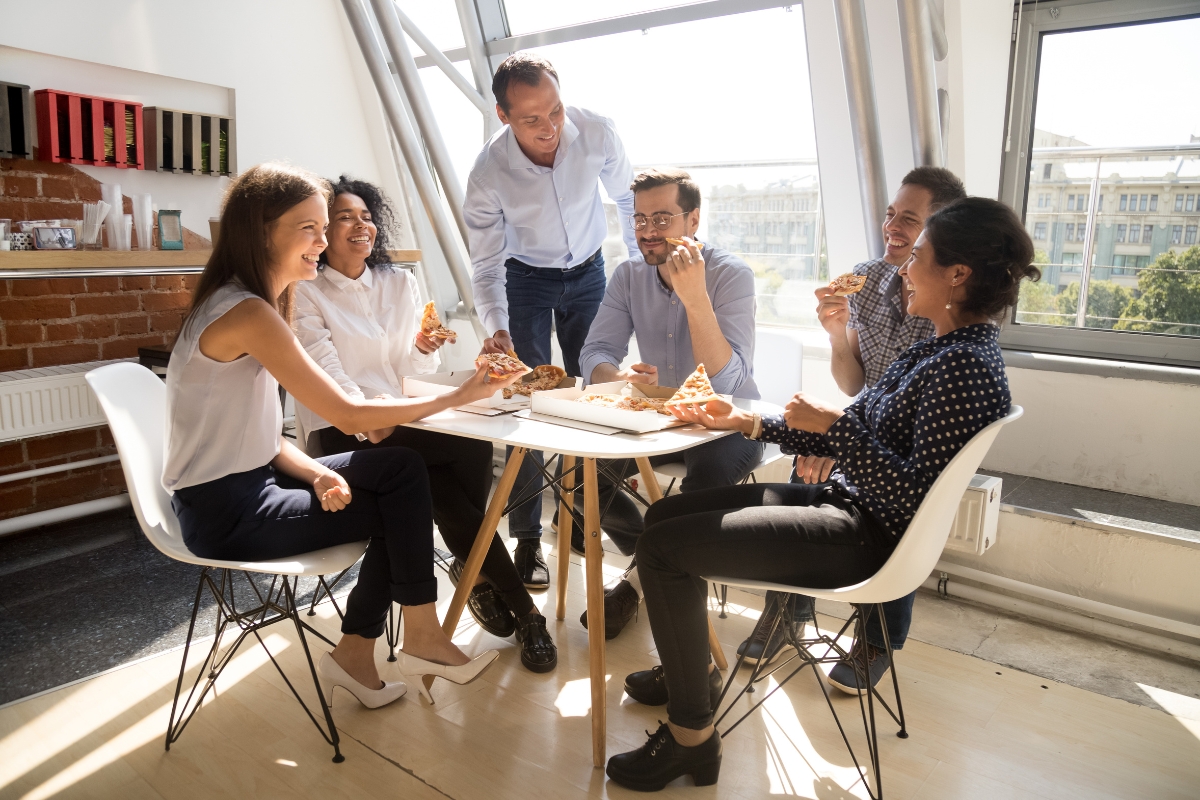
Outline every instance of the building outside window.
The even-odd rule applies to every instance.
[[[1171,244],[1180,244],[1182,241],[1183,229],[1183,225],[1172,225]]]
[[[1034,230],[1033,239],[1038,240],[1046,240],[1047,223],[1043,222],[1035,223]]]
[[[1185,197],[1183,194],[1176,194],[1175,198],[1175,202],[1174,211],[1179,212],[1183,210],[1183,206]]]
[[[1195,204],[1196,195],[1188,194],[1186,201],[1186,211],[1190,212],[1194,211],[1196,207]]]
[[[1127,225],[1123,224],[1117,225],[1116,242],[1122,243],[1126,241]]]
[[[1150,199],[1149,210],[1152,212],[1157,211],[1158,201],[1158,196],[1157,194],[1151,195]]]
[[[1197,225],[1188,225],[1186,229],[1184,240],[1184,245],[1193,245],[1197,243]]]
[[[1072,241],[1074,237],[1074,231],[1075,225],[1072,223],[1067,223],[1065,226],[1065,241]]]
[[[1124,194],[1120,195],[1119,208],[1120,211],[1124,211],[1128,209],[1127,208],[1128,195]]]

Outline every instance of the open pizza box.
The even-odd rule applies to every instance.
[[[541,414],[590,423],[633,433],[645,433],[688,424],[672,416],[664,415],[652,410],[636,411],[609,408],[597,405],[575,402],[580,397],[586,394],[624,394],[636,397],[669,398],[676,392],[676,388],[616,381],[577,388],[564,388],[533,393],[531,409],[534,414]]]
[[[474,369],[437,373],[414,376],[407,376],[402,379],[402,391],[407,396],[435,396],[448,393],[459,386],[476,373]],[[493,409],[498,412],[515,410],[529,407],[529,398],[521,395],[515,395],[510,399],[504,399],[502,391],[497,391],[489,397],[464,406],[466,410]],[[572,377],[566,377],[559,383],[559,387],[574,387],[576,380]]]

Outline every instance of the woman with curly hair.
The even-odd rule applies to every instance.
[[[373,184],[343,176],[333,183],[326,247],[316,279],[298,285],[296,295],[296,333],[309,354],[350,397],[400,396],[403,376],[437,372],[440,361],[438,352],[446,340],[421,333],[422,308],[414,275],[388,263],[389,238],[394,226],[394,212],[381,190]],[[484,518],[492,479],[492,446],[489,442],[393,425],[349,435],[298,403],[297,413],[311,443],[327,454],[400,446],[416,452],[427,466],[433,500],[433,516],[445,542],[456,557],[450,576],[456,582]],[[522,664],[534,672],[550,672],[557,664],[557,650],[547,630],[545,617],[538,613],[501,540],[494,535],[476,586],[468,597],[468,610],[484,630],[503,639],[515,635],[520,643]]]

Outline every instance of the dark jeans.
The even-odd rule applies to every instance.
[[[393,601],[408,606],[436,602],[437,582],[433,572],[432,514],[428,479],[424,464],[415,452],[400,447],[323,457],[317,460],[342,476],[352,489],[352,502],[339,512],[324,512],[311,486],[266,466],[176,491],[171,501],[189,549],[200,557],[225,560],[254,561],[287,557],[345,543],[370,539],[356,585],[349,595],[341,632],[375,639],[383,633],[387,612]]]
[[[870,515],[862,511],[828,485],[750,484],[668,497],[650,507],[636,553],[647,610],[668,690],[668,713],[671,723],[698,730],[713,722],[708,687],[707,586],[703,576],[723,576],[829,588],[861,582],[879,570],[895,547],[895,542]]]
[[[580,377],[579,356],[589,329],[604,296],[606,282],[603,255],[599,251],[586,261],[568,270],[534,268],[512,258],[507,261],[506,287],[510,321],[510,332],[518,357],[531,367],[551,363],[551,329],[553,324],[563,356],[567,375]],[[536,539],[541,536],[542,501],[540,494],[509,513],[510,537]],[[542,487],[543,481],[536,465],[543,463],[542,451],[529,451],[519,471],[514,488],[515,497]]]
[[[680,462],[685,465],[687,472],[680,485],[680,491],[685,493],[734,485],[746,478],[762,458],[764,444],[734,434],[676,453],[649,458],[652,466]],[[599,490],[599,506],[602,512],[601,525],[604,531],[623,554],[632,555],[644,528],[644,524],[639,504],[623,491],[619,490],[611,475],[601,471],[598,478]],[[627,478],[637,472],[636,460],[631,459],[601,460],[598,464]]]
[[[906,641],[911,625],[912,611],[916,595],[915,591],[909,595],[883,604],[883,612],[892,649],[897,650],[902,649]],[[865,638],[873,647],[885,649],[883,633],[878,614],[873,610],[867,617]],[[797,609],[814,608],[814,599],[801,595],[792,595]],[[800,483],[793,468],[790,479],[790,483]]]
[[[447,546],[460,561],[466,561],[485,516],[492,479],[492,447],[491,442],[399,426],[392,435],[378,444],[358,440],[332,427],[318,431],[322,448],[326,453],[332,453],[392,447],[405,447],[417,452],[427,468],[432,499],[433,518]],[[485,580],[494,587],[517,617],[534,611],[533,601],[517,573],[509,554],[498,536],[493,535],[481,572]]]

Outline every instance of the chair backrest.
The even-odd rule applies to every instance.
[[[803,344],[794,332],[785,330],[774,330],[761,327],[757,329],[753,361],[755,382],[763,400],[780,405],[786,404],[796,392],[802,389]]]
[[[163,381],[148,369],[129,361],[102,367],[86,373],[86,381],[100,402],[116,444],[135,514],[144,533],[155,547],[171,558],[192,563],[199,563],[183,543],[180,526],[171,506],[171,498],[162,485],[164,458],[166,391]]]
[[[901,540],[883,567],[866,582],[836,591],[840,598],[848,602],[871,603],[885,602],[905,596],[914,591],[928,578],[944,550],[951,526],[965,492],[986,454],[1003,426],[1019,418],[1023,413],[1023,408],[1014,405],[1006,416],[981,430],[958,452],[933,483]]]

